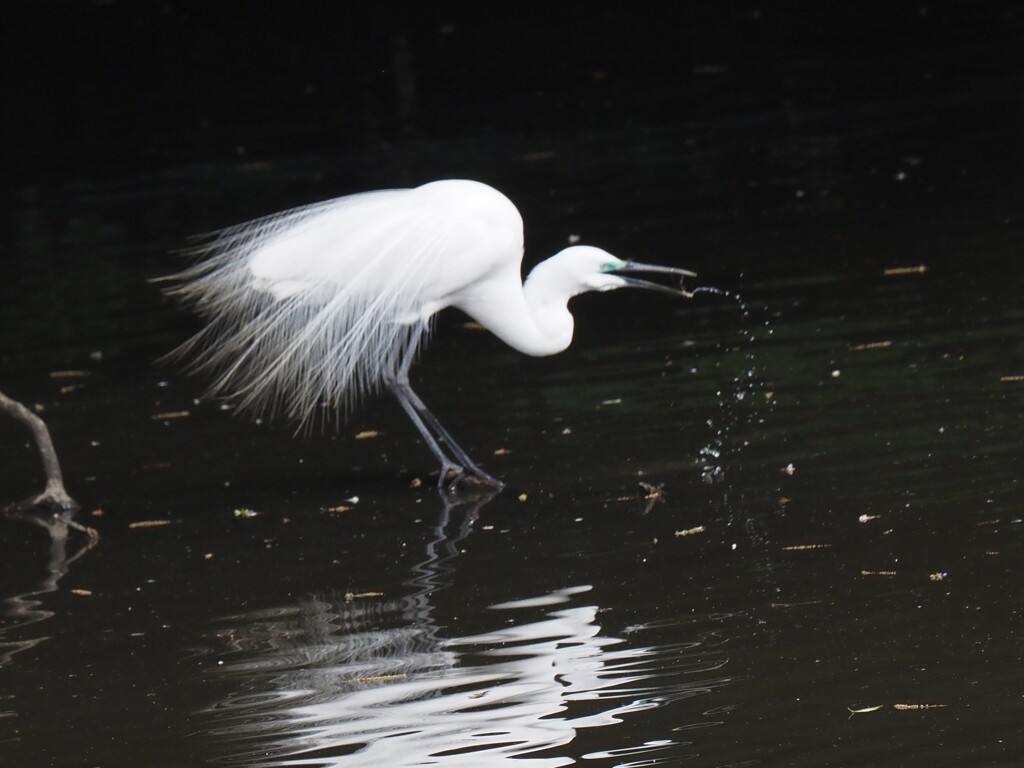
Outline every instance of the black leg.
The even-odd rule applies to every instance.
[[[426,444],[441,464],[441,473],[438,485],[444,488],[449,473],[453,471],[457,474],[471,473],[482,485],[500,489],[503,484],[477,466],[412,389],[409,382],[408,373],[414,359],[420,336],[416,336],[410,343],[403,355],[398,371],[385,382],[420,433]],[[442,442],[455,458],[454,462],[442,447]]]

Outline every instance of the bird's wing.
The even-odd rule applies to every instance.
[[[283,412],[302,423],[309,423],[325,405],[343,413],[370,390],[378,389],[386,376],[397,369],[403,355],[423,337],[429,314],[443,306],[437,281],[451,237],[465,237],[457,221],[412,189],[355,195],[281,213],[222,231],[196,251],[197,264],[177,277],[170,292],[193,304],[208,321],[207,327],[177,351],[193,359],[192,367],[217,372],[213,390],[257,411]]]

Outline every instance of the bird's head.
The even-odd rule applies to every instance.
[[[560,278],[570,285],[575,286],[574,293],[593,291],[607,291],[625,287],[649,289],[689,298],[692,294],[682,287],[682,280],[687,277],[694,277],[695,273],[688,270],[647,264],[620,259],[599,248],[588,246],[571,246],[549,260]],[[631,273],[641,272],[674,275],[679,277],[679,286],[667,285],[633,277]]]

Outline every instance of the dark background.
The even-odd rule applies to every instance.
[[[9,4],[4,13],[8,124],[14,133],[14,179],[35,182],[165,169],[181,163],[222,162],[242,152],[252,161],[360,146],[366,149],[406,137],[473,137],[493,133],[609,131],[642,124],[717,121],[740,115],[745,122],[851,120],[894,101],[987,100],[1011,78],[1021,77],[1021,13],[1013,2],[826,4],[816,2],[644,4],[560,3],[437,8],[434,4],[382,4],[370,10],[353,4],[304,3],[259,10],[253,3],[111,2]]]
[[[478,6],[302,4],[259,9],[251,3],[111,2],[8,4],[3,13],[8,142],[6,186],[23,189],[209,166],[223,167],[288,162],[297,176],[326,172],[325,196],[373,186],[413,184],[445,175],[470,175],[499,185],[524,203],[570,185],[592,155],[630,155],[622,139],[637,132],[658,138],[664,183],[687,198],[694,187],[758,216],[759,196],[750,191],[752,181],[778,175],[778,164],[793,165],[793,176],[812,166],[824,189],[870,216],[889,206],[890,178],[921,162],[919,172],[935,172],[938,157],[951,174],[980,161],[1007,165],[1006,215],[1020,208],[1016,190],[1024,67],[1023,15],[1015,2],[964,2],[875,4],[771,3],[616,4],[570,3]],[[877,152],[878,113],[891,115],[894,134],[887,153]],[[624,161],[615,180],[617,198],[628,197],[631,165]],[[688,155],[700,155],[706,176],[689,167]],[[240,206],[244,219],[265,212],[256,204]],[[791,136],[789,152],[781,157],[775,137]],[[549,172],[524,176],[521,166],[533,164]],[[984,146],[977,141],[978,125],[986,125]],[[517,155],[501,144],[514,136]]]

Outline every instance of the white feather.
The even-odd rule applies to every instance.
[[[233,399],[240,408],[263,412],[281,412],[307,426],[324,404],[344,415],[366,394],[377,390],[426,336],[432,314],[459,301],[459,291],[513,261],[517,276],[522,254],[522,220],[512,203],[491,187],[468,181],[444,181],[418,187],[354,195],[281,213],[221,231],[211,242],[192,251],[200,261],[174,278],[179,284],[169,291],[192,303],[209,324],[173,354],[192,357],[192,367],[216,374],[210,392]],[[452,264],[451,254],[467,254]]]

